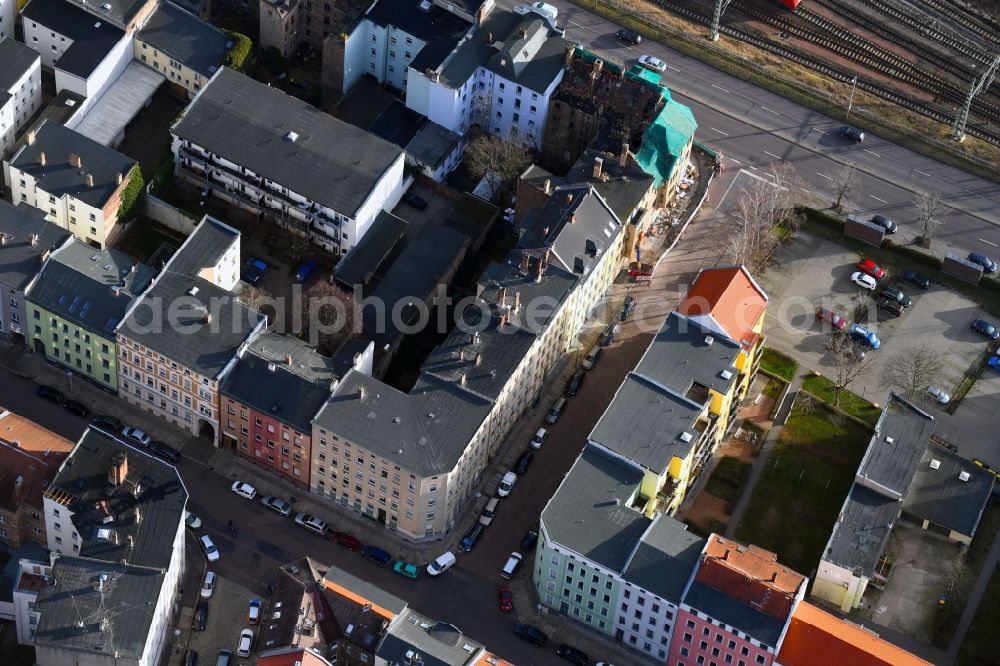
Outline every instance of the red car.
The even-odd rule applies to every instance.
[[[818,308],[816,312],[816,319],[827,322],[836,330],[843,330],[846,325],[846,320],[841,317],[831,310],[824,308]]]
[[[856,268],[860,271],[878,280],[882,279],[885,275],[885,270],[870,259],[863,259],[862,261],[856,264]]]
[[[501,611],[505,612],[509,612],[513,610],[512,595],[509,587],[504,586],[499,589],[499,606]]]
[[[328,533],[328,539],[351,550],[356,550],[360,547],[361,543],[358,539],[347,533],[335,531]]]

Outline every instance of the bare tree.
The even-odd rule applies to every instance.
[[[786,161],[771,166],[767,173],[769,178],[752,176],[741,192],[736,209],[730,213],[728,222],[729,234],[726,240],[726,252],[735,263],[755,266],[766,258],[777,241],[776,227],[780,225],[790,225],[795,214],[795,209],[801,202],[801,190],[793,167]]]
[[[835,407],[839,407],[840,398],[843,390],[854,381],[870,374],[875,369],[875,355],[868,352],[860,342],[856,341],[844,333],[836,333],[830,339],[825,348],[831,358],[833,365],[833,372],[830,378],[835,387]]]
[[[939,194],[935,193],[928,194],[922,193],[917,196],[914,205],[921,230],[921,243],[924,247],[928,247],[936,227],[941,224],[943,216],[947,209]]]
[[[940,380],[943,368],[938,355],[928,344],[918,343],[909,346],[891,357],[885,367],[882,374],[883,382],[907,400],[912,401],[917,397],[926,394],[925,389],[930,385]]]
[[[836,199],[832,206],[835,211],[841,211],[844,203],[849,202],[852,196],[857,189],[860,181],[858,172],[856,168],[850,165],[845,165],[834,172],[831,181],[834,188]]]
[[[490,189],[490,199],[494,201],[506,189],[512,186],[515,180],[531,162],[531,154],[515,131],[507,136],[481,135],[471,140],[464,154],[464,159],[471,175],[477,179],[486,178]]]
[[[304,311],[306,315],[306,327],[310,344],[316,345],[321,353],[328,356],[333,354],[342,342],[353,334],[356,324],[355,305],[350,294],[326,280],[319,280],[307,290]]]

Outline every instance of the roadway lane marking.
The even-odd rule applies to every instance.
[[[765,150],[764,154],[768,155],[776,159],[781,159],[781,157],[775,154]]]
[[[583,26],[570,20],[567,20],[567,23],[575,26],[582,29],[584,27]]]
[[[807,194],[811,194],[811,191],[807,189],[803,188],[800,187],[801,190]]]
[[[830,176],[820,172],[816,172],[818,173],[816,174],[829,180],[833,180],[834,179]]]
[[[874,199],[884,204],[888,202],[887,201],[876,196],[870,194],[869,196]]]
[[[735,163],[736,164],[742,164],[742,162],[734,158],[729,158],[731,162]]]
[[[713,87],[720,90],[725,93],[730,94],[730,91],[719,86],[715,84],[712,84],[712,88]]]
[[[781,115],[780,113],[762,105],[761,106],[760,108],[764,110],[779,116]]]
[[[924,172],[917,169],[912,170],[916,173],[920,174],[923,176],[930,177],[930,174],[928,174]]]
[[[980,195],[964,188],[959,188],[971,195],[977,198],[985,198]]]
[[[757,168],[757,167],[750,165],[748,165],[749,168],[755,170],[756,172]],[[750,175],[754,175],[752,174],[747,174]]]
[[[668,64],[664,63],[665,66],[670,69],[674,71],[679,73],[681,70],[672,66]]]
[[[984,243],[986,243],[992,246],[996,247],[1000,247],[997,243],[992,242],[981,238],[977,239]]]
[[[723,135],[728,137],[730,135],[729,134],[723,131],[713,127],[711,127],[709,128]]]
[[[864,151],[869,153],[877,157],[880,157],[880,155],[866,148],[865,147]]]

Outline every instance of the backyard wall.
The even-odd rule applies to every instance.
[[[185,236],[191,235],[198,220],[184,211],[152,195],[147,193],[144,200],[143,213],[144,215]]]

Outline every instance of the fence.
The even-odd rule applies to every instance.
[[[185,236],[189,235],[193,232],[198,220],[182,210],[147,192],[144,200],[143,211],[144,215]]]

